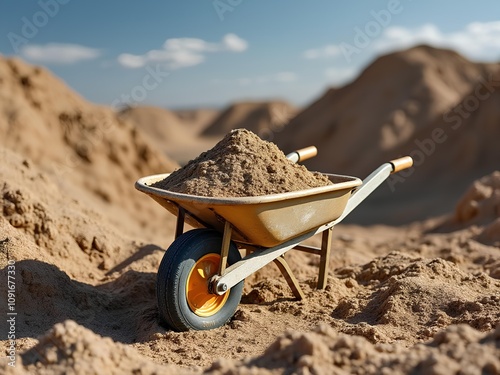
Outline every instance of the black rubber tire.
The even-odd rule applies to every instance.
[[[160,322],[165,323],[172,329],[176,331],[199,330],[213,329],[224,325],[234,314],[240,302],[243,290],[244,281],[240,282],[231,289],[227,300],[220,310],[210,317],[202,317],[195,314],[188,305],[186,294],[187,278],[196,261],[205,255],[211,253],[221,254],[222,236],[219,232],[209,229],[194,229],[183,234],[174,241],[165,253],[161,262],[157,276],[157,297],[159,310]],[[240,260],[241,256],[235,244],[231,242],[228,258],[228,266]]]

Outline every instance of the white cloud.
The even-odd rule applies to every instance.
[[[477,22],[469,24],[462,30],[454,32],[445,33],[438,29],[435,25],[427,24],[415,29],[410,29],[403,27],[395,26],[387,28],[383,33],[380,38],[374,41],[373,45],[374,51],[378,53],[391,51],[397,49],[407,48],[419,44],[428,44],[437,47],[451,48],[472,59],[487,61],[496,61],[500,60],[500,21],[484,23]]]
[[[340,48],[336,45],[327,45],[320,48],[312,49],[307,50],[303,52],[303,57],[307,59],[331,58],[339,56],[342,53]]]
[[[123,66],[129,68],[139,68],[144,66],[149,63],[161,63],[172,69],[175,69],[197,65],[201,63],[205,60],[205,54],[209,53],[226,51],[235,52],[244,52],[248,47],[248,43],[244,40],[234,34],[226,34],[220,43],[212,43],[196,38],[175,38],[167,39],[160,50],[151,50],[142,55],[136,55],[124,53],[118,56],[118,62]]]
[[[226,34],[223,39],[223,43],[226,49],[230,51],[236,52],[240,52],[245,51],[248,47],[248,43],[244,40],[234,34]]]
[[[359,69],[352,67],[340,68],[333,67],[326,69],[325,74],[327,78],[329,83],[337,86],[341,86],[345,84],[355,78],[359,74]]]
[[[145,59],[143,56],[139,56],[128,54],[122,54],[118,56],[118,62],[123,66],[130,68],[139,68],[145,65]]]
[[[73,64],[82,61],[95,59],[99,57],[101,53],[99,50],[75,44],[50,43],[45,45],[27,45],[21,48],[21,55],[25,58],[34,62],[52,64]]]

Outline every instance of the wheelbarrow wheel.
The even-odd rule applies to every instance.
[[[185,233],[176,239],[166,252],[160,265],[157,277],[157,292],[160,320],[176,331],[201,330],[213,329],[223,325],[234,315],[242,295],[244,281],[240,282],[221,296],[210,293],[208,286],[210,278],[218,272],[222,242],[222,235],[215,230],[207,229],[196,229]],[[235,244],[231,242],[228,257],[228,266],[242,259]]]

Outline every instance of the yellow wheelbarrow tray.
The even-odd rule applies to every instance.
[[[232,240],[242,243],[265,247],[272,247],[277,245],[330,221],[337,219],[342,213],[353,189],[361,184],[361,180],[354,177],[335,175],[327,175],[333,184],[326,186],[293,192],[261,196],[224,198],[197,196],[173,192],[150,186],[170,175],[161,174],[142,178],[136,184],[136,188],[147,194],[174,215],[180,216],[185,215],[184,220],[194,227],[204,227],[213,228],[222,232],[224,228],[224,223],[229,222],[233,231]],[[180,215],[178,210],[185,210]]]
[[[179,332],[190,329],[209,329],[224,325],[235,312],[241,296],[244,279],[272,261],[278,266],[297,299],[304,299],[304,293],[283,256],[289,250],[294,249],[320,255],[320,262],[317,288],[322,289],[326,286],[331,245],[332,228],[344,218],[393,173],[411,166],[413,161],[409,156],[383,164],[363,181],[355,177],[332,174],[323,174],[331,180],[331,185],[293,192],[252,197],[236,197],[232,198],[206,197],[178,193],[150,186],[170,175],[162,174],[140,178],[134,186],[149,196],[170,212],[177,216],[176,239],[166,252],[158,273],[157,294],[161,320]],[[286,156],[295,162],[315,155],[309,147]],[[318,233],[322,233],[322,244],[320,249],[299,244]],[[210,228],[212,231],[197,229],[183,233],[185,222],[196,228]],[[241,258],[238,249],[246,249],[246,256]]]

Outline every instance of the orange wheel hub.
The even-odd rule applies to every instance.
[[[220,296],[209,292],[209,282],[211,277],[217,273],[220,261],[220,254],[210,253],[200,258],[195,264],[188,275],[186,289],[186,296],[189,307],[196,315],[203,317],[208,317],[217,313],[224,305],[229,295],[230,291]]]

